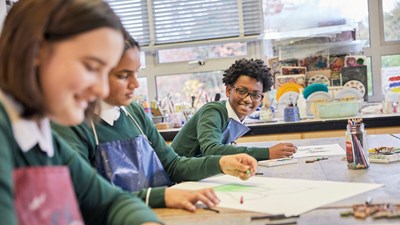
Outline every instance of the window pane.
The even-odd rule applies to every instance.
[[[371,67],[372,69],[372,64],[371,57],[366,57],[366,61],[365,65],[367,65],[367,71],[368,87],[368,96],[372,96],[374,94],[373,91],[373,79],[372,72]]]
[[[237,0],[152,0],[155,41],[156,44],[185,42],[189,41],[231,37],[240,37],[240,35],[259,35],[262,31],[262,19],[260,15],[261,9],[261,0],[243,0],[239,5]],[[240,8],[243,13],[243,18],[239,16]],[[240,27],[241,21],[244,27]]]
[[[382,61],[382,68],[391,67],[396,67],[400,66],[400,55],[386,55],[388,56],[383,56],[381,57]]]
[[[149,100],[148,97],[148,93],[147,78],[145,77],[139,77],[138,80],[139,84],[139,88],[135,89],[134,95],[136,100],[141,100],[145,99]]]
[[[215,96],[217,93],[221,94],[221,97],[224,97],[225,87],[222,82],[222,71],[212,71],[208,72],[175,75],[161,76],[156,76],[157,94],[159,100],[164,99],[167,95],[171,96],[175,104],[184,102],[189,103],[191,102],[191,96],[195,96],[197,100],[200,99],[198,107],[208,101],[214,100]]]
[[[326,0],[263,0],[264,11],[265,39],[274,40],[273,44],[275,49],[275,54],[282,59],[299,58],[317,54],[323,51],[329,51],[329,54],[338,54],[359,53],[363,47],[369,46],[368,9],[368,0],[340,0],[336,1]]]
[[[400,26],[400,0],[383,0],[382,3],[384,22],[384,31],[385,41],[400,41],[400,32],[399,34]]]
[[[150,41],[150,34],[149,25],[148,12],[147,1],[137,0],[107,0],[107,1],[116,13],[121,19],[122,23],[123,23],[125,28],[135,39],[139,41],[139,44],[144,46],[149,45]]]
[[[146,66],[145,53],[146,52],[142,51],[140,53],[140,60],[141,64],[140,68],[142,69],[146,68]]]
[[[233,57],[238,56],[243,56],[247,54],[247,47],[245,43],[228,43],[226,44],[213,45],[205,46],[189,47],[164,50],[159,50],[158,55],[159,63],[164,63],[186,61],[197,60],[201,60],[213,58]]]

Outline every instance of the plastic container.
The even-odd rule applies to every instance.
[[[332,102],[310,102],[310,112],[317,118],[333,118],[352,117],[357,116],[360,110],[362,102],[358,101],[334,101]]]
[[[156,124],[164,122],[163,117],[164,116],[153,116],[152,119],[155,125]]]
[[[299,111],[299,115],[300,119],[306,119],[307,117],[307,105],[306,100],[303,95],[301,90],[298,96],[297,102],[297,106]]]
[[[369,155],[367,143],[367,135],[363,123],[355,123],[353,124],[348,124],[347,129],[345,134],[346,146],[346,157],[348,165],[347,165],[349,169],[368,169],[370,164],[369,159]]]

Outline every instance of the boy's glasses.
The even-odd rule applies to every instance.
[[[259,92],[250,92],[245,88],[237,88],[232,85],[231,85],[234,89],[235,90],[237,95],[242,99],[244,99],[248,96],[250,96],[251,100],[254,102],[259,102],[263,100],[264,95]]]

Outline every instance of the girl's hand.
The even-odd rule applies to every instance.
[[[208,207],[213,207],[219,203],[220,201],[213,190],[213,189],[209,188],[197,190],[186,190],[171,188],[167,188],[165,192],[165,203],[168,208],[174,208],[185,209],[189,211],[194,211],[197,209],[195,204],[199,201],[203,203]]]
[[[280,143],[278,144],[273,146],[269,148],[269,159],[275,159],[279,158],[292,157],[294,153],[298,152],[297,151],[297,146],[291,143]]]
[[[222,157],[219,162],[220,168],[223,173],[238,177],[243,180],[247,180],[250,177],[254,175],[257,169],[257,163],[256,159],[247,154],[242,153],[242,154],[229,155],[225,156]]]

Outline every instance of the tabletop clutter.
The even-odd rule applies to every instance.
[[[147,98],[140,96],[135,100],[141,104],[145,112],[153,121],[157,129],[162,129],[179,128],[183,126],[194,114],[202,105],[211,101],[218,101],[222,98],[220,93],[216,93],[213,99],[208,96],[210,95],[204,94],[202,90],[201,93],[196,96],[187,96],[184,101],[179,97],[174,97],[169,93],[164,97],[159,100],[151,100],[149,104]]]
[[[278,110],[283,110],[283,115],[284,121],[289,122],[298,121],[302,119],[313,118],[336,118],[357,116],[364,102],[362,94],[356,89],[348,87],[329,89],[326,84],[316,83],[310,85],[305,88],[295,83],[288,83],[281,85],[277,91],[276,97]]]

